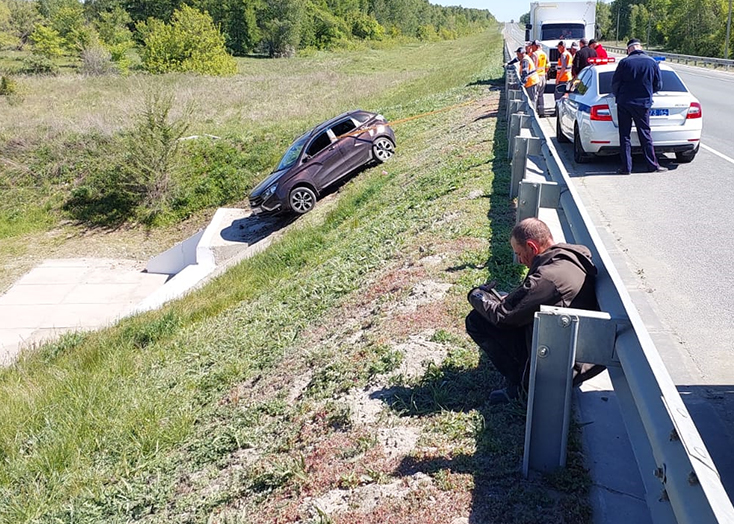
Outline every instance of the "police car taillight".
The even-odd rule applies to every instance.
[[[615,57],[603,58],[593,57],[588,59],[588,63],[590,64],[599,65],[604,64],[613,63],[617,60],[616,59]]]
[[[602,105],[596,105],[591,107],[590,116],[591,121],[612,121],[611,111],[608,105],[604,104]]]
[[[686,119],[702,118],[702,109],[700,104],[696,102],[692,102],[688,110]]]

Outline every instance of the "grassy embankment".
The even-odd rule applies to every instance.
[[[398,154],[388,165],[367,170],[341,188],[338,197],[296,222],[279,242],[182,300],[97,333],[66,336],[0,374],[0,522],[236,522],[445,523],[464,516],[470,522],[589,522],[588,484],[576,443],[571,451],[568,473],[526,481],[519,475],[525,414],[521,406],[489,408],[486,393],[501,384],[498,376],[484,364],[463,332],[467,288],[491,276],[507,288],[520,278],[506,241],[515,215],[506,193],[509,182],[504,121],[495,118],[500,95],[486,88],[502,76],[500,35],[489,33],[462,40],[358,55],[315,58],[330,68],[315,72],[313,59],[278,62],[283,80],[262,72],[253,122],[293,115],[293,129],[354,105],[381,110],[392,120],[470,100],[476,103],[397,126]],[[206,79],[197,79],[190,96],[208,92],[215,107],[235,90],[236,82],[205,90]],[[322,90],[297,88],[315,82]],[[281,145],[286,136],[266,137]]]

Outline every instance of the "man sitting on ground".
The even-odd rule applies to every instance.
[[[520,397],[521,388],[527,388],[525,373],[532,339],[534,315],[544,305],[592,310],[598,310],[595,289],[596,268],[592,263],[590,250],[583,245],[555,244],[548,226],[541,220],[529,217],[516,225],[512,231],[510,242],[519,262],[530,268],[520,287],[500,299],[492,292],[493,284],[485,284],[471,290],[467,298],[474,309],[466,318],[466,331],[485,353],[497,370],[505,377],[506,387],[491,392],[489,402],[493,404],[506,403]],[[604,368],[600,366],[581,366],[576,364],[574,385],[601,372]]]

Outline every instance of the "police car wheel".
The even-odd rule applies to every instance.
[[[698,148],[691,151],[679,152],[675,153],[677,163],[688,163],[692,162],[698,152]]]

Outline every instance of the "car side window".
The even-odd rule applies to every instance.
[[[348,133],[356,129],[356,125],[352,119],[348,119],[338,123],[332,127],[332,131],[337,138]]]
[[[326,130],[315,138],[311,143],[306,152],[309,156],[313,157],[324,149],[331,144],[331,140]]]
[[[577,87],[577,91],[580,95],[584,95],[588,90],[590,86],[590,78],[592,74],[590,70],[585,70],[587,71],[583,71],[579,78],[579,81]]]

